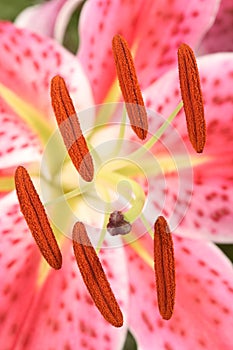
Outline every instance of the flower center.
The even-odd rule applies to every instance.
[[[151,122],[146,141],[142,141],[136,137],[131,124],[126,122],[124,103],[116,103],[92,107],[87,111],[80,111],[78,117],[94,166],[94,176],[92,181],[87,182],[77,172],[69,157],[58,130],[51,137],[45,149],[40,169],[41,179],[42,200],[45,204],[50,220],[62,233],[71,238],[73,224],[78,221],[84,222],[90,237],[94,239],[96,247],[100,247],[105,236],[110,236],[107,227],[111,213],[118,210],[124,215],[124,219],[132,225],[132,231],[135,236],[133,240],[147,232],[154,225],[154,218],[167,210],[166,191],[168,186],[166,177],[172,173],[179,183],[181,188],[174,189],[178,198],[181,192],[187,191],[187,186],[182,190],[183,179],[188,182],[188,187],[192,185],[192,169],[188,153],[182,139],[171,125],[171,121],[182,107],[182,103],[177,107],[172,115],[166,120],[161,116],[152,111],[146,110]],[[100,116],[104,119],[109,118],[108,124],[103,124],[95,118],[96,122],[93,128],[89,127],[88,115]],[[185,209],[178,217],[173,216],[172,231],[185,214]],[[115,247],[114,236],[109,243]],[[174,143],[171,142],[171,135],[174,135]],[[148,224],[145,228],[145,219]]]

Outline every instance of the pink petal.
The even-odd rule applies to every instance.
[[[1,281],[0,296],[0,329],[1,347],[5,349],[14,348],[17,337],[21,332],[21,326],[26,318],[36,290],[36,283],[40,257],[38,248],[34,245],[32,237],[20,212],[15,193],[12,193],[0,200],[0,210],[1,214],[0,221],[0,277]]]
[[[207,33],[204,38],[202,42],[200,47],[199,52],[204,53],[208,53],[233,51],[232,29],[233,27],[233,4],[231,0],[221,0],[219,9],[215,21],[213,25]]]
[[[54,30],[54,37],[61,43],[63,42],[65,34],[65,32],[70,21],[71,17],[74,12],[83,1],[81,0],[66,0],[63,7],[62,7],[57,16],[55,25]]]
[[[20,29],[15,27],[10,23],[4,22],[0,22],[0,47],[1,51],[0,60],[0,82],[10,89],[17,95],[45,115],[53,115],[52,109],[50,105],[50,80],[54,75],[59,74],[64,77],[69,87],[70,92],[77,108],[82,109],[92,104],[92,98],[89,84],[76,57],[66,51],[66,50],[50,39],[42,37],[35,33],[32,33],[25,29]]]
[[[168,0],[164,1],[147,1],[146,6],[144,1],[138,1],[133,4],[129,1],[100,1],[96,0],[87,2],[82,11],[80,21],[80,37],[81,41],[78,55],[88,76],[92,86],[96,103],[102,103],[108,92],[116,76],[111,46],[113,36],[118,33],[123,35],[127,40],[130,46],[137,45],[137,50],[135,60],[139,81],[142,87],[145,88],[157,79],[176,63],[176,50],[181,42],[185,42],[194,47],[198,44],[200,40],[213,21],[217,10],[217,0],[212,0],[204,3],[200,0],[194,1],[177,0],[173,1]]]
[[[63,42],[64,36],[68,25],[70,20],[73,13],[78,7],[82,2],[82,0],[51,0],[53,1],[46,2],[33,6],[28,7],[18,15],[14,22],[18,27],[30,29],[32,31],[45,36],[50,37],[56,38],[59,42]]]
[[[174,124],[179,132],[182,136],[190,152],[192,158],[200,161],[204,160],[203,164],[194,167],[194,184],[190,206],[178,233],[198,238],[207,238],[219,242],[232,242],[233,238],[232,228],[233,220],[233,193],[232,180],[233,164],[232,160],[233,142],[233,134],[232,130],[229,126],[232,122],[232,103],[233,99],[230,86],[232,86],[233,74],[233,54],[218,54],[206,56],[198,60],[199,65],[205,103],[205,112],[207,123],[207,141],[206,146],[202,155],[198,156],[192,151],[187,135],[185,119],[183,112],[175,119]],[[171,71],[145,92],[147,103],[152,108],[168,116],[180,98],[178,79],[178,73],[175,71]],[[173,215],[169,211],[173,204],[172,194],[174,191],[175,182],[172,187],[172,179],[170,179],[171,183],[168,187],[170,191],[167,195],[168,207],[166,208],[169,213],[168,215]],[[175,142],[172,149],[175,155]],[[181,185],[185,188],[185,179]],[[177,199],[183,201],[185,197]]]
[[[0,168],[1,170],[12,167],[15,167],[21,164],[34,161],[39,161],[41,151],[41,147],[37,138],[22,120],[14,114],[10,114],[5,112],[0,114]]]
[[[124,314],[125,323],[122,328],[117,329],[108,324],[93,304],[81,277],[73,254],[71,241],[67,240],[63,252],[63,268],[58,271],[51,270],[42,285],[38,285],[38,264],[41,259],[38,249],[35,245],[22,217],[19,213],[19,207],[16,203],[16,197],[14,193],[0,201],[1,215],[1,240],[0,256],[1,262],[0,277],[3,282],[0,297],[0,318],[1,326],[0,331],[1,343],[4,348],[13,348],[17,350],[25,349],[33,349],[37,350],[53,348],[60,349],[82,350],[89,349],[96,349],[96,343],[102,349],[121,349],[124,343],[127,329],[128,287],[124,249],[105,249],[101,254],[102,263],[107,274],[108,278]]]
[[[46,36],[53,37],[54,32],[54,28],[57,16],[62,7],[68,0],[52,0],[54,1],[44,2],[38,5],[28,7],[23,11],[19,14],[15,20],[15,23],[18,27],[31,29],[33,31],[39,34]]]
[[[51,272],[36,297],[31,307],[30,314],[23,326],[17,344],[19,349],[23,346],[24,349],[33,349],[37,350],[51,348],[55,347],[59,349],[76,349],[85,350],[88,346],[88,349],[96,349],[96,343],[101,350],[106,348],[113,349],[122,348],[126,334],[126,323],[122,328],[116,329],[106,322],[94,305],[80,276],[78,269],[77,264],[74,260],[72,248],[69,240],[66,246],[64,263],[60,272],[54,271]],[[125,265],[119,263],[124,257],[120,251],[116,251],[109,252],[104,252],[103,258],[107,261],[103,263],[108,273],[109,280],[119,300],[121,300],[121,305],[124,311],[126,309],[127,289],[124,290],[125,282]],[[109,258],[111,258],[111,267]]]
[[[130,327],[141,349],[150,349],[155,346],[157,350],[190,349],[232,349],[233,344],[232,335],[233,317],[232,295],[233,291],[232,268],[230,261],[222,254],[220,250],[210,243],[200,242],[173,236],[176,262],[176,297],[174,313],[170,321],[164,321],[159,314],[157,302],[154,271],[128,246],[126,248],[129,264],[131,298],[130,309]],[[151,238],[147,236],[141,243],[145,242],[145,246],[152,256],[153,243]]]

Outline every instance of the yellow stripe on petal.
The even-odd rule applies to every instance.
[[[37,281],[36,280],[36,285],[38,289],[42,287],[46,281],[51,271],[54,271],[44,258],[41,255],[40,265],[39,265]],[[67,243],[69,247],[69,245],[70,243],[64,235],[64,234],[57,229],[56,226],[51,223],[51,226],[54,233],[54,235],[56,239],[59,243],[60,248],[62,249],[63,246],[64,250],[67,248]]]
[[[38,276],[36,285],[38,289],[43,285],[47,278],[51,270],[51,268],[48,264],[44,259],[41,259],[40,265],[39,268]]]
[[[43,144],[46,144],[53,130],[52,126],[50,125],[48,121],[45,121],[44,116],[37,111],[32,105],[28,103],[23,100],[12,91],[2,84],[0,84],[0,95],[7,103],[11,107],[14,112],[18,114],[21,119],[25,121],[30,128],[37,134]]]
[[[13,176],[9,176],[9,177],[6,176],[2,177],[1,175],[0,180],[0,192],[5,192],[14,190],[15,187],[14,178]]]
[[[130,244],[130,246],[143,260],[147,265],[153,269],[154,269],[154,263],[153,258],[138,240],[133,234],[130,234],[123,236],[124,241],[129,244]]]

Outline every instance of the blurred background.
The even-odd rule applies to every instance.
[[[41,1],[19,0],[0,0],[0,20],[8,20],[13,21],[20,12],[25,8],[29,6],[37,4],[43,2]],[[72,52],[76,52],[78,44],[77,28],[80,10],[79,8],[73,15],[70,21],[65,38],[64,46]],[[135,341],[132,335],[129,332],[125,345],[124,350],[136,350],[137,348]],[[218,246],[233,262],[233,245],[218,245]]]

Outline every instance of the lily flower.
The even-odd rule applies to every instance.
[[[1,337],[8,348],[29,349],[57,348],[64,349],[86,348],[121,349],[125,339],[127,327],[131,329],[141,349],[150,349],[153,344],[162,349],[185,348],[230,349],[232,345],[231,333],[232,323],[232,273],[231,264],[217,248],[206,240],[232,242],[231,222],[232,218],[232,198],[231,194],[232,176],[232,140],[231,129],[225,126],[229,124],[232,99],[228,88],[232,80],[232,54],[220,54],[203,57],[198,62],[202,81],[206,112],[208,137],[204,156],[194,155],[188,142],[184,116],[181,111],[173,122],[174,128],[167,126],[161,137],[177,156],[182,154],[184,143],[190,152],[190,166],[188,170],[179,163],[179,169],[182,174],[183,192],[177,194],[177,178],[174,174],[174,167],[167,163],[167,158],[162,158],[163,170],[166,174],[166,187],[158,168],[151,169],[149,195],[154,195],[145,214],[144,224],[149,221],[148,232],[152,222],[161,212],[169,218],[174,235],[177,293],[173,317],[168,321],[162,320],[158,312],[153,269],[153,244],[142,223],[133,222],[133,233],[140,238],[118,249],[101,249],[99,254],[111,285],[124,314],[124,327],[116,329],[105,322],[94,306],[80,277],[73,256],[70,241],[56,233],[63,255],[63,265],[60,271],[49,270],[33,241],[20,212],[12,181],[12,177],[16,166],[26,164],[36,183],[40,174],[40,182],[52,198],[57,195],[56,189],[57,161],[61,148],[49,147],[48,141],[53,132],[54,125],[49,96],[49,82],[54,75],[61,75],[65,79],[70,93],[80,112],[80,122],[84,132],[88,133],[91,123],[97,123],[92,115],[95,110],[89,108],[91,121],[86,127],[81,111],[94,104],[91,94],[91,88],[96,103],[119,101],[119,94],[112,84],[115,80],[113,56],[107,53],[111,44],[106,38],[120,31],[114,6],[104,14],[103,4],[94,15],[105,17],[104,21],[95,34],[85,34],[88,45],[84,41],[80,48],[80,59],[88,76],[88,81],[77,59],[51,40],[25,30],[21,30],[8,23],[0,23],[1,44],[0,71],[2,157],[1,170],[1,191],[6,190],[1,202],[1,278],[3,282],[0,305]],[[169,63],[162,65],[165,61],[164,43],[159,41],[161,35],[154,33],[150,36],[158,43],[154,47],[145,39],[137,46],[136,67],[140,67],[138,76],[144,90],[146,106],[168,117],[180,101],[177,70],[172,70],[163,75],[170,67]],[[137,200],[147,195],[148,185],[137,176],[132,176],[132,169],[119,162],[116,180],[128,179]],[[140,26],[136,19],[129,25],[128,18],[134,18],[123,8],[121,14],[125,29],[130,28],[127,37],[131,46],[135,43],[136,34],[146,37],[155,18],[148,16],[148,26]],[[98,189],[104,197],[106,184],[115,179],[107,167],[102,172],[100,167]],[[164,122],[163,116],[152,113],[149,122],[150,133],[155,134]],[[86,21],[93,23],[93,13],[89,2],[82,18],[83,29],[91,30]],[[65,173],[64,188],[74,189],[73,174],[69,161]],[[191,26],[189,17],[190,32],[186,35],[195,42],[204,34],[195,25]],[[103,140],[111,141],[112,131],[105,123],[100,132]],[[161,144],[152,144],[151,152],[156,156],[165,156]],[[213,11],[208,8],[200,14],[204,22],[209,24]],[[114,236],[114,241],[106,239],[105,246],[121,246],[122,239]],[[50,215],[60,226],[59,217],[64,217],[64,212],[51,210]],[[43,160],[41,150],[46,144],[45,169],[39,165]],[[130,141],[135,141],[135,137],[127,127],[125,133]],[[167,49],[175,64],[175,46]],[[182,137],[169,137],[170,133],[177,130]],[[98,218],[89,215],[93,225],[98,225]],[[190,194],[190,176],[193,170],[193,189]],[[186,201],[189,194],[193,195],[190,208]],[[188,39],[184,33],[173,42]],[[88,217],[82,207],[79,202],[80,215]],[[99,139],[95,141],[93,136],[92,143],[98,151]],[[169,23],[170,16],[159,20]],[[143,141],[137,141],[141,153]],[[138,23],[137,32],[132,24]],[[144,53],[150,50],[150,54],[146,58]],[[127,153],[132,145],[127,144]],[[68,227],[65,233],[69,237]],[[100,40],[102,47],[98,49]],[[72,202],[72,210],[76,209]]]

